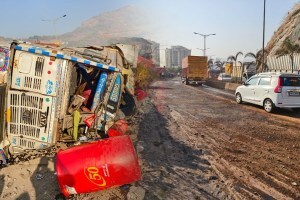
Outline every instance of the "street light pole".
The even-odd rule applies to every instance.
[[[195,32],[193,33],[201,36],[203,36],[204,40],[204,47],[203,54],[205,57],[206,53],[206,37],[213,35],[217,35],[215,34],[203,34]]]
[[[262,54],[262,71],[263,71],[265,67],[264,64],[264,50],[265,36],[265,14],[266,0],[264,0],[263,16],[263,39]]]
[[[202,49],[198,48],[195,48],[202,51],[203,51],[204,54],[204,50],[207,50],[211,48]]]
[[[42,21],[49,21],[53,23],[54,33],[54,34],[57,41],[56,28],[56,22],[60,19],[66,17],[67,16],[65,13],[65,15],[52,19],[42,19]]]

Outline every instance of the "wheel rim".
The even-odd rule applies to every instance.
[[[239,104],[241,101],[241,95],[237,94],[236,96],[236,100]]]
[[[270,112],[272,109],[272,103],[271,102],[267,100],[265,103],[264,107],[267,112]]]

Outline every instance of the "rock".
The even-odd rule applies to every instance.
[[[130,200],[143,200],[145,196],[145,190],[141,187],[132,186],[131,188],[130,186],[130,189],[127,195],[127,199]]]
[[[36,179],[39,180],[43,179],[44,175],[40,173],[37,173],[36,175]]]
[[[13,182],[9,182],[7,185],[8,189],[9,188],[13,185]]]
[[[18,157],[16,157],[14,161],[16,163],[18,163],[20,161]]]
[[[209,180],[217,180],[219,178],[216,176],[211,176],[210,175]]]
[[[12,178],[8,175],[3,179],[6,181],[10,181],[11,179]]]
[[[143,151],[144,149],[143,142],[141,141],[139,141],[136,146],[137,153],[138,151],[139,153]]]
[[[293,187],[294,186],[298,186],[298,184],[296,182],[292,182]]]

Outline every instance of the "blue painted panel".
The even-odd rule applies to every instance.
[[[59,58],[63,59],[64,57],[64,55],[62,54],[57,54],[57,58]]]
[[[82,61],[85,63],[83,64],[87,64],[90,65],[91,62],[87,60]]]
[[[46,56],[50,56],[50,52],[42,50],[42,54]]]

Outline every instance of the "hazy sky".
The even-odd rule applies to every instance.
[[[61,34],[72,31],[78,27],[84,21],[101,13],[114,10],[129,5],[136,5],[148,11],[152,20],[146,23],[150,23],[153,27],[147,38],[161,43],[161,49],[173,45],[182,45],[192,50],[192,54],[197,55],[202,55],[202,51],[196,49],[198,48],[203,49],[203,37],[192,33],[197,32],[205,34],[213,33],[217,34],[207,38],[207,55],[212,56],[214,58],[219,57],[226,58],[230,55],[240,51],[246,53],[250,51],[255,52],[262,47],[263,0],[114,0],[110,1],[106,0],[44,0],[40,1],[36,0],[1,0],[1,26],[0,36],[16,38],[22,38],[37,35],[53,35],[53,24],[49,21],[42,21],[42,19],[49,20],[62,16],[66,13],[67,17],[60,19],[56,24],[56,33]],[[266,42],[270,39],[273,33],[278,27],[286,14],[298,0],[267,0],[266,11]]]

